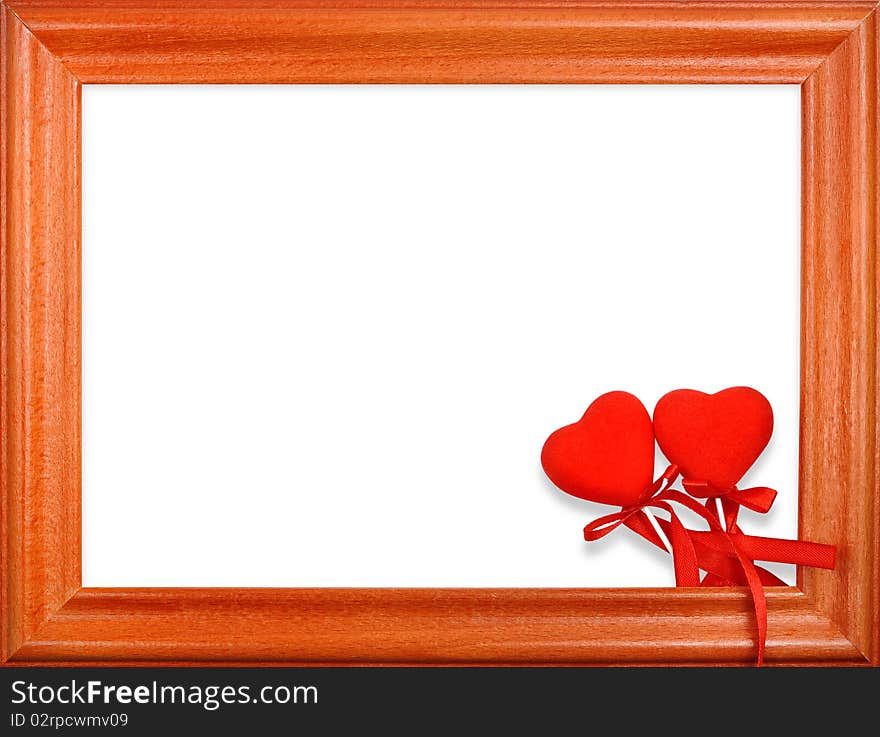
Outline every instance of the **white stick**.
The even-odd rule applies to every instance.
[[[667,537],[660,526],[652,512],[646,507],[642,511],[644,512],[655,531],[658,535],[667,551],[671,556],[673,553],[671,545]]]
[[[716,508],[718,515],[721,528],[726,531],[726,519],[722,502],[720,497],[715,497]]]

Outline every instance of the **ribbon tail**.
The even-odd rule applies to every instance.
[[[741,552],[751,560],[767,561],[830,569],[835,567],[836,548],[831,545],[798,540],[792,540],[753,536],[737,532],[731,534]],[[715,551],[723,555],[729,550],[728,541],[720,531],[713,530],[709,531],[689,531],[696,545]]]
[[[747,586],[747,580],[735,557],[719,554],[714,551],[708,551],[708,556],[704,556],[706,552],[699,544],[695,544],[698,554],[698,560],[700,568],[708,571],[701,584],[702,587],[716,587]],[[787,583],[765,568],[756,565],[755,569],[763,586],[787,586]]]
[[[674,512],[670,509],[669,537],[673,552],[673,562],[677,587],[696,587],[700,586],[699,568],[696,553],[693,542],[687,530]]]
[[[715,534],[720,535],[726,546],[736,556],[750,590],[757,623],[758,647],[757,664],[762,666],[764,658],[768,621],[766,599],[761,579],[753,563],[738,547],[731,535],[719,528],[719,520],[714,516],[703,506],[683,494],[670,489],[664,496],[664,501],[676,501],[694,511],[706,520]],[[729,517],[729,511],[725,506],[725,517]],[[735,501],[731,506],[736,507]]]
[[[836,560],[836,550],[835,546],[807,541],[782,539],[744,535],[738,536],[737,544],[746,556],[753,560],[772,561],[826,569],[834,569]]]
[[[625,526],[649,542],[666,552],[666,548],[659,536],[650,524],[642,511],[629,517],[624,523]],[[665,525],[665,520],[658,520],[663,528]]]
[[[661,503],[657,505],[670,513],[670,521],[659,518],[658,522],[668,537],[672,552],[675,579],[677,587],[700,587],[699,568],[697,556],[694,545],[689,533],[672,509],[668,505]],[[659,536],[648,521],[643,511],[635,513],[624,522],[627,527],[658,547],[665,551],[666,547]]]
[[[737,500],[724,497],[721,498],[721,503],[725,518],[725,526],[728,531],[736,530],[738,526],[738,520],[740,508],[740,504]]]
[[[731,546],[742,567],[751,595],[757,622],[758,647],[757,662],[758,667],[763,664],[767,637],[768,617],[766,598],[762,583],[757,571],[752,561],[740,551],[735,542],[728,537]]]

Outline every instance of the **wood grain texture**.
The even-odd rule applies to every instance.
[[[877,16],[876,12],[842,44],[803,86],[803,120],[802,397],[800,530],[805,538],[838,545],[838,569],[832,573],[810,569],[800,570],[800,585],[872,662],[880,662],[878,627],[880,572],[878,549],[880,518],[880,482],[878,478],[877,344],[878,244],[878,83]]]
[[[79,329],[80,325],[79,240],[80,236],[79,173],[80,161],[79,84],[21,23],[3,7],[2,104],[2,223],[2,295],[0,307],[2,326],[2,408],[0,426],[2,437],[2,540],[3,653],[12,652],[80,587],[80,400]]]
[[[54,615],[14,658],[32,662],[53,661],[149,662],[176,661],[322,663],[357,662],[462,664],[469,663],[575,663],[754,662],[755,650],[751,605],[747,593],[727,590],[495,590],[219,589],[84,590]],[[792,663],[815,658],[855,663],[863,659],[850,642],[795,589],[782,589],[769,592],[771,619],[768,661]]]
[[[705,82],[802,82],[870,14],[872,3],[741,3],[609,3],[548,5],[525,2],[505,4],[430,3],[399,8],[379,3],[302,3],[279,8],[277,4],[238,2],[182,7],[163,14],[140,0],[96,6],[75,2],[9,3],[60,62],[84,83],[135,82],[162,83],[383,83]]]
[[[769,590],[768,663],[880,665],[880,524],[877,310],[878,286],[878,23],[874,2],[567,2],[315,0],[14,0],[2,5],[0,235],[2,347],[0,590],[2,597],[2,660],[17,663],[442,663],[747,664],[755,659],[754,627],[747,593],[736,590],[610,590],[80,589],[80,450],[79,95],[81,82],[794,82],[803,83],[802,398],[800,518],[802,536],[840,546],[836,571],[799,570],[798,588]]]

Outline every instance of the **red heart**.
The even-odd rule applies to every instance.
[[[616,391],[599,396],[587,409],[580,421],[557,430],[550,435],[542,449],[541,462],[546,474],[555,485],[569,494],[592,501],[619,506],[630,506],[637,503],[652,483],[654,466],[654,437],[650,416],[638,398],[626,392]]]
[[[654,429],[659,446],[670,462],[678,465],[684,477],[690,480],[707,482],[717,489],[725,490],[735,485],[752,465],[769,442],[773,427],[772,409],[769,402],[760,392],[748,387],[733,387],[710,395],[698,391],[685,389],[669,392],[660,399],[654,410]]]

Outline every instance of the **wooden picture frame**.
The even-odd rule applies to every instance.
[[[755,659],[754,617],[747,591],[735,589],[89,589],[81,588],[80,446],[80,92],[82,83],[784,83],[801,84],[803,117],[801,425],[799,522],[801,538],[838,546],[836,570],[800,569],[796,587],[769,589],[768,664],[880,664],[880,512],[878,422],[878,18],[876,1],[671,2],[546,0],[6,0],[2,7],[2,477],[2,662],[10,664],[533,664],[748,664]]]

